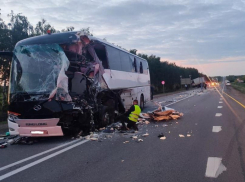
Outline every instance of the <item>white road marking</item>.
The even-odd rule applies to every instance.
[[[14,166],[18,164],[22,163],[37,157],[45,154],[58,149],[74,143],[77,142],[78,142],[78,140],[74,140],[74,141],[69,142],[62,145],[60,145],[51,149],[45,151],[29,157],[18,161],[13,163],[0,168],[0,172],[1,171]]]
[[[12,171],[1,176],[0,177],[0,181],[16,174],[31,167],[36,165],[49,159],[56,156],[69,150],[73,148],[83,144],[89,141],[90,140],[84,140],[82,141],[77,143],[66,148],[51,154],[40,159],[30,163],[26,165],[16,169]]]
[[[222,116],[222,114],[220,113],[216,113],[215,116],[218,117]]]
[[[171,105],[184,100],[193,96],[194,96],[194,94],[190,96],[185,98],[172,103],[165,105],[164,107]]]
[[[219,106],[216,108],[223,108],[223,106]]]
[[[222,158],[214,157],[209,157],[207,163],[206,171],[205,176],[206,177],[217,178],[222,172],[227,170],[227,169],[222,163]]]
[[[212,132],[220,132],[222,130],[221,126],[213,126]]]
[[[221,100],[219,103],[223,103]]]

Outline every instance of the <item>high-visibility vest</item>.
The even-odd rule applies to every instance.
[[[134,105],[135,109],[135,111],[132,111],[129,116],[129,118],[128,116],[129,120],[134,121],[132,122],[137,122],[139,117],[139,115],[141,112],[141,110],[139,106],[138,105]]]

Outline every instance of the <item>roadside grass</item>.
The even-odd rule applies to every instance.
[[[2,104],[3,99],[2,94],[0,94],[0,102],[1,106]]]
[[[0,122],[0,126],[1,125],[7,124],[7,121],[2,121],[4,122]]]
[[[245,83],[231,83],[231,86],[235,89],[243,93],[245,93]]]

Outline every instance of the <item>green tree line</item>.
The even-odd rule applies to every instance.
[[[237,79],[243,80],[245,83],[245,75],[230,75],[225,78],[231,82],[237,82]]]

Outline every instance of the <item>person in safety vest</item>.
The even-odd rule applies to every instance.
[[[122,128],[120,129],[124,130],[131,129],[138,130],[137,124],[136,124],[138,121],[139,115],[141,112],[141,110],[138,104],[138,100],[134,100],[133,103],[133,104],[130,108],[123,116],[122,118],[121,116]],[[126,128],[125,122],[126,123],[128,123]]]

